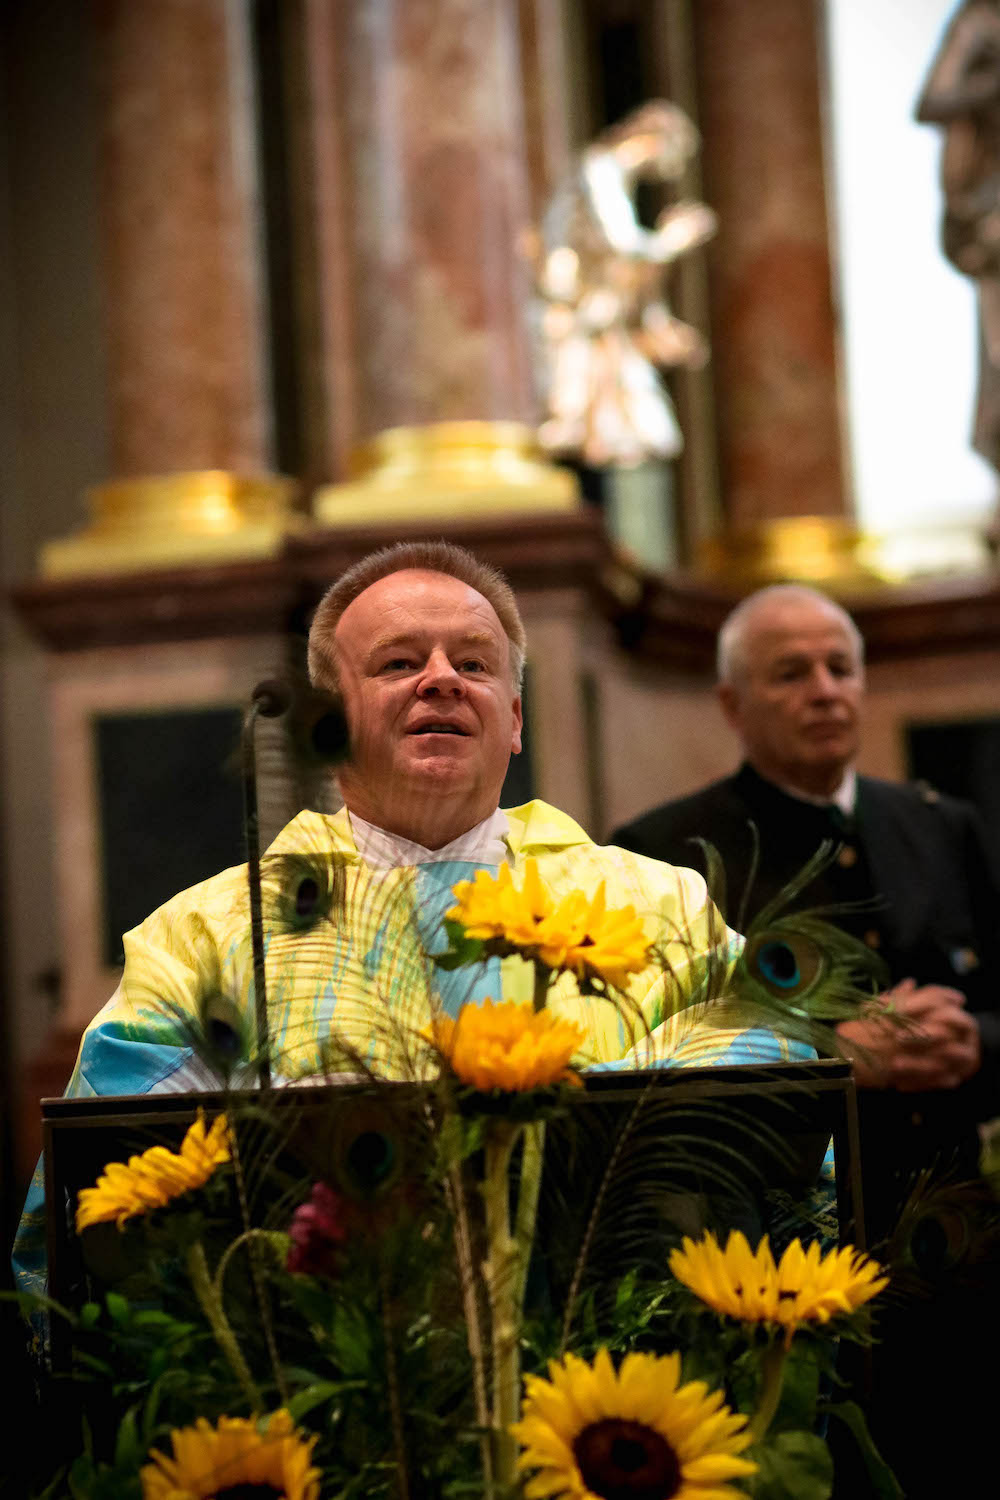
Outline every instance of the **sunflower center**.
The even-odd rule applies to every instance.
[[[679,1461],[672,1447],[662,1435],[644,1424],[618,1418],[593,1423],[582,1429],[573,1445],[574,1456],[586,1487],[603,1500],[668,1500],[680,1489],[682,1477]]]
[[[216,1491],[211,1500],[284,1500],[284,1489],[280,1490],[268,1482],[262,1484],[242,1482],[235,1485]]]

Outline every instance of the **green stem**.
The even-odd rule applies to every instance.
[[[487,1432],[490,1422],[479,1298],[475,1273],[472,1240],[461,1165],[456,1164],[450,1168],[445,1187],[452,1213],[469,1352],[471,1363],[476,1420],[484,1435],[480,1438],[485,1500],[493,1500],[494,1492],[492,1452]]]
[[[534,966],[533,1006],[535,1013],[539,1012],[545,1008],[548,990],[552,980],[552,971],[546,966],[535,959]]]
[[[785,1360],[788,1352],[784,1342],[776,1342],[766,1350],[762,1361],[760,1386],[758,1392],[756,1408],[749,1422],[749,1429],[755,1443],[762,1441],[766,1435],[777,1410],[782,1392]]]
[[[534,1239],[542,1175],[545,1134],[545,1122],[538,1119],[527,1125],[525,1131],[514,1239],[517,1247],[518,1261],[516,1272],[515,1305],[518,1318],[522,1315],[527,1278]]]
[[[272,1232],[259,1228],[252,1228],[244,1231],[227,1246],[218,1263],[213,1281],[213,1289],[215,1294],[221,1302],[225,1275],[230,1261],[233,1255],[237,1250],[254,1242],[262,1241],[266,1244],[272,1240]]]
[[[392,1317],[392,1299],[385,1262],[380,1254],[378,1261],[378,1276],[386,1366],[386,1373],[393,1441],[396,1457],[396,1492],[399,1500],[409,1500],[408,1472],[402,1406],[400,1396],[394,1331]]]
[[[253,1412],[258,1415],[262,1409],[261,1397],[224,1311],[222,1301],[213,1284],[202,1241],[195,1241],[188,1249],[186,1259],[187,1271],[198,1301],[219,1347],[240,1384]]]
[[[268,1294],[258,1256],[258,1242],[252,1234],[248,1198],[243,1170],[238,1132],[234,1128],[230,1133],[231,1157],[245,1234],[249,1237],[249,1265],[257,1303],[260,1321],[264,1334],[275,1382],[283,1405],[287,1404],[288,1392],[281,1363],[279,1359]]]
[[[520,1395],[519,1309],[517,1305],[518,1267],[518,1247],[510,1232],[510,1165],[513,1149],[522,1127],[500,1118],[489,1123],[485,1145],[485,1177],[483,1191],[486,1223],[487,1257],[483,1267],[492,1318],[493,1394],[493,1427],[495,1450],[495,1480],[500,1487],[512,1489],[516,1480],[517,1443],[507,1429],[518,1418]]]

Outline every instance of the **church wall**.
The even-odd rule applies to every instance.
[[[0,558],[3,593],[34,571],[40,544],[78,524],[81,490],[107,473],[102,320],[96,244],[96,189],[87,8],[54,0],[18,0],[3,7],[0,22],[5,149],[0,165]],[[45,654],[10,610],[0,610],[0,754],[4,766],[3,811],[7,952],[3,955],[10,1009],[8,1028],[16,1066],[40,1044],[49,1023],[60,958],[55,908]]]

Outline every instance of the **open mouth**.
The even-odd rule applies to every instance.
[[[445,734],[466,737],[468,732],[457,724],[444,721],[433,721],[419,726],[409,731],[413,736]]]

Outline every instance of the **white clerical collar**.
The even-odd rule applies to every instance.
[[[820,806],[827,807],[832,804],[837,806],[846,817],[852,816],[855,808],[857,784],[857,777],[854,768],[848,768],[835,792],[829,796],[817,796],[805,792],[798,788],[786,784],[775,782],[779,789],[794,799]]]
[[[497,866],[507,860],[506,837],[509,827],[506,815],[498,808],[492,815],[439,849],[428,849],[413,841],[370,824],[354,813],[348,813],[356,846],[365,863],[371,868],[384,869],[450,861],[464,861]]]

